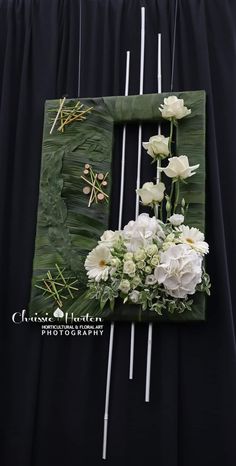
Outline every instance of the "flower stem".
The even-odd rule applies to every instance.
[[[178,179],[175,184],[176,185],[175,188],[175,199],[174,208],[174,212],[175,214],[176,210],[178,204],[180,192],[180,183]]]
[[[171,190],[169,198],[171,203],[171,201],[173,196],[174,188],[174,183],[173,181],[171,185]]]
[[[160,207],[160,220],[163,221],[163,202],[161,202]]]
[[[172,152],[171,148],[172,146],[173,130],[174,127],[173,118],[170,121],[170,130],[169,143],[169,147],[170,157],[172,156]]]
[[[168,201],[170,205],[170,209],[168,209],[167,216],[168,219],[171,215],[172,211],[172,201],[174,190],[174,184],[176,183],[172,182],[171,187],[170,196],[169,194]]]
[[[158,219],[159,209],[159,205],[157,202],[154,207],[154,213],[156,218]]]

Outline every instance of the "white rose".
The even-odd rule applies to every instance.
[[[129,300],[130,298],[131,302],[136,303],[134,304],[138,303],[139,299],[139,297],[140,293],[136,290],[133,290],[129,295]]]
[[[129,252],[124,254],[124,259],[127,260],[132,260],[133,258],[133,253]]]
[[[153,244],[151,245],[146,248],[146,252],[148,256],[152,256],[156,254],[158,252],[158,248],[156,244]]]
[[[135,263],[131,260],[127,260],[129,261],[125,261],[123,267],[123,271],[126,275],[127,274],[131,276],[134,276],[135,275],[136,267]]]
[[[159,168],[160,171],[164,171],[164,172],[168,177],[173,178],[177,178],[184,179],[188,178],[192,176],[197,172],[193,171],[196,170],[199,166],[199,164],[198,164],[191,166],[189,164],[188,156],[182,155],[178,157],[175,156],[171,158],[168,159],[169,163],[167,167],[163,168]]]
[[[128,293],[130,290],[130,282],[127,280],[121,280],[119,287],[119,288],[124,294],[128,294]]]
[[[175,237],[174,233],[171,233],[166,236],[166,241],[169,242],[174,242],[175,238]]]
[[[160,254],[160,265],[154,270],[154,274],[159,284],[163,284],[164,287],[169,295],[176,298],[184,298],[195,293],[197,284],[201,282],[202,272],[202,257],[188,245],[184,244],[171,245],[168,250]]]
[[[159,109],[162,114],[162,117],[169,120],[173,118],[174,119],[181,119],[186,116],[190,114],[191,114],[191,109],[189,109],[185,106],[184,105],[184,101],[183,99],[179,99],[175,96],[168,96],[170,97],[164,99],[164,106],[162,103]]]
[[[123,238],[128,251],[133,252],[140,248],[143,248],[151,244],[153,244],[153,240],[161,240],[165,237],[161,222],[154,217],[149,217],[149,215],[145,213],[139,215],[136,221],[131,221],[124,227],[123,234]]]
[[[120,236],[120,233],[121,232],[117,231],[108,230],[104,232],[100,239],[99,243],[102,244],[103,244],[108,247],[112,247],[117,240],[118,240]]]
[[[145,269],[145,273],[149,275],[151,274],[152,270],[153,269],[149,266],[146,266]]]
[[[154,268],[155,267],[159,264],[159,257],[158,255],[154,255],[151,260],[151,264]]]
[[[147,205],[162,201],[164,197],[165,186],[162,182],[155,184],[152,182],[147,182],[143,184],[142,188],[136,190],[136,191],[139,195],[144,205]]]
[[[121,263],[120,259],[116,257],[112,259],[110,264],[111,264],[112,267],[117,268],[118,268]]]
[[[155,135],[150,138],[148,142],[143,142],[142,144],[144,148],[151,157],[155,159],[158,155],[162,158],[169,155],[169,151],[170,152],[168,147],[169,143],[169,138],[162,135]]]
[[[146,255],[144,249],[138,249],[138,250],[134,252],[134,257],[136,261],[141,261],[145,259],[146,257]]]
[[[157,283],[157,278],[152,274],[150,276],[149,274],[146,278],[145,283],[147,285],[153,285]]]
[[[171,242],[165,241],[162,246],[163,251],[164,251],[168,250],[172,245],[173,247],[173,242]]]
[[[184,216],[181,214],[173,214],[173,215],[169,217],[169,219],[170,223],[174,226],[178,226],[182,224],[184,221]]]
[[[145,267],[145,261],[139,261],[137,264],[137,268],[141,270],[143,270]]]
[[[134,288],[139,286],[141,283],[141,279],[137,276],[135,276],[132,281],[132,285]]]

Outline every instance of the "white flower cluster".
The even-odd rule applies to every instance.
[[[99,299],[102,309],[108,301],[112,309],[116,298],[122,298],[124,303],[128,302],[141,305],[143,310],[148,309],[155,311],[162,316],[163,308],[171,313],[176,312],[180,313],[191,309],[192,302],[191,297],[197,291],[209,293],[210,280],[204,269],[203,258],[209,249],[202,232],[196,228],[184,224],[185,216],[188,210],[184,198],[180,199],[180,185],[195,174],[200,164],[190,165],[187,155],[174,156],[171,151],[174,126],[177,126],[177,121],[191,114],[191,110],[186,107],[183,99],[179,99],[175,96],[168,96],[159,109],[163,118],[170,121],[170,137],[159,134],[151,137],[148,142],[143,142],[144,148],[157,164],[157,183],[145,182],[142,187],[136,190],[141,199],[142,205],[152,207],[156,216],[150,216],[146,213],[140,214],[135,221],[131,221],[120,231],[105,231],[96,248],[89,253],[85,261],[85,267],[87,271],[90,299]],[[167,185],[160,181],[162,173],[170,179]],[[161,162],[168,157],[168,164],[162,167]],[[168,187],[171,183],[171,187],[168,195]]]
[[[184,216],[178,214],[172,215],[168,224],[165,224],[159,220],[144,213],[138,216],[137,220],[129,222],[122,231],[106,231],[102,236],[97,247],[90,252],[85,261],[85,266],[89,280],[89,286],[93,291],[96,287],[96,297],[99,291],[100,298],[104,293],[115,298],[120,296],[124,301],[143,305],[143,308],[149,307],[154,309],[161,299],[169,297],[182,299],[194,294],[198,285],[202,282],[203,268],[203,257],[208,251],[208,245],[204,240],[204,235],[199,230],[181,224]]]

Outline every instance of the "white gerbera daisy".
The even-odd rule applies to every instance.
[[[178,239],[180,243],[187,244],[202,255],[207,254],[209,251],[209,247],[208,243],[204,241],[204,235],[201,231],[196,228],[183,225],[182,225],[175,229],[180,232],[182,232],[181,233]]]
[[[100,244],[89,253],[85,261],[85,268],[87,271],[88,278],[95,280],[97,283],[101,280],[107,281],[110,269],[110,263],[112,256],[109,249],[105,245]]]

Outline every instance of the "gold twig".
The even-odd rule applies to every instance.
[[[60,114],[66,98],[64,97],[61,103],[60,104],[58,111],[53,124],[50,131],[50,133],[51,135],[53,131],[58,119]]]

